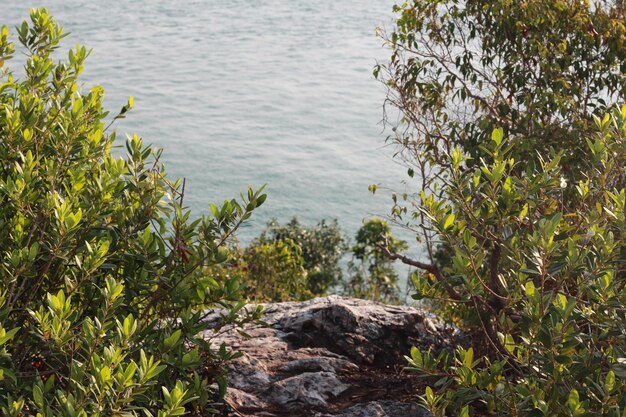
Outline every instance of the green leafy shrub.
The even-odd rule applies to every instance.
[[[251,300],[258,302],[273,302],[303,300],[318,296],[322,296],[336,287],[343,277],[339,263],[347,248],[344,238],[336,220],[329,223],[323,220],[313,227],[303,226],[295,216],[290,222],[281,226],[276,220],[272,220],[256,239],[251,242],[248,247],[241,249],[235,246],[231,247],[231,260],[212,269],[214,274],[225,279],[236,279],[242,283],[242,291]]]
[[[336,219],[330,222],[323,220],[313,227],[303,226],[295,216],[291,221],[284,225],[280,225],[276,220],[272,220],[257,240],[262,244],[279,240],[289,239],[300,248],[303,266],[306,271],[307,290],[314,296],[325,296],[329,290],[334,288],[344,279],[340,261],[347,251],[348,246]]]
[[[387,222],[381,219],[371,219],[364,222],[363,226],[357,232],[355,244],[352,248],[353,258],[349,264],[350,277],[344,284],[344,294],[354,297],[393,303],[400,302],[400,293],[398,285],[398,275],[393,266],[393,261],[387,256],[387,252],[400,253],[408,248],[406,242],[395,238]]]
[[[385,244],[395,252],[406,250],[406,242],[396,239],[385,221],[376,218],[365,222],[356,235],[356,243],[351,249],[353,258],[348,263],[348,277],[344,278],[340,263],[348,247],[336,220],[330,223],[323,220],[314,227],[304,227],[295,217],[288,223],[282,226],[275,220],[271,221],[265,230],[246,249],[233,248],[232,260],[215,268],[215,274],[226,279],[236,278],[243,283],[243,290],[250,299],[259,302],[270,302],[303,300],[318,296],[326,295],[328,291],[337,291],[349,296],[386,302],[397,303],[401,301],[398,285],[398,275],[384,249]]]
[[[80,46],[69,52],[67,61],[54,62],[51,55],[65,35],[45,9],[31,10],[31,23],[24,22],[16,31],[26,53],[25,78],[19,81],[5,65],[15,52],[5,25],[0,32],[0,324],[0,411],[5,416],[35,415],[39,416],[206,415],[213,399],[209,385],[217,381],[223,393],[225,379],[220,365],[231,357],[224,346],[216,350],[200,333],[207,328],[203,321],[206,309],[225,308],[224,324],[251,320],[259,313],[238,315],[244,306],[236,280],[215,280],[206,269],[227,259],[223,245],[242,222],[265,200],[265,195],[250,190],[243,202],[227,201],[220,207],[212,206],[214,217],[189,221],[190,213],[183,207],[184,189],[180,181],[172,182],[165,177],[159,151],[144,145],[139,137],[133,136],[126,141],[127,157],[118,159],[111,154],[115,133],[109,133],[102,104],[104,92],[98,85],[83,95],[77,80],[89,51]],[[123,117],[132,106],[131,100],[113,120]]]
[[[386,302],[397,303],[401,301],[398,285],[398,275],[384,249],[385,244],[395,252],[406,250],[406,242],[396,239],[385,221],[376,218],[365,222],[356,235],[356,244],[351,248],[352,258],[348,263],[348,277],[344,278],[340,261],[349,248],[336,221],[329,223],[323,220],[314,227],[304,227],[295,217],[288,223],[282,226],[275,220],[271,221],[265,230],[245,249],[234,248],[232,260],[215,268],[215,274],[228,279],[237,278],[243,285],[243,290],[252,301],[269,302],[303,300],[318,296],[326,295],[328,291],[337,291],[349,296]]]
[[[625,229],[626,191],[624,181],[626,154],[626,112],[625,108],[597,121],[599,134],[583,139],[579,151],[585,157],[580,163],[583,178],[576,184],[566,183],[560,165],[563,151],[554,151],[549,155],[537,154],[532,160],[520,161],[513,139],[504,140],[502,130],[494,130],[491,145],[483,150],[480,167],[464,170],[465,158],[457,147],[450,157],[450,178],[445,187],[445,200],[422,192],[421,207],[430,220],[430,226],[452,250],[452,264],[441,271],[431,265],[416,265],[427,272],[413,275],[417,296],[439,300],[447,314],[457,316],[465,329],[475,330],[474,347],[436,356],[413,349],[409,360],[412,368],[436,378],[435,389],[429,389],[423,400],[435,416],[443,416],[447,410],[461,415],[536,416],[622,416],[626,411],[626,317],[623,307],[626,298]],[[563,197],[570,187],[573,193],[567,202]]]
[[[442,195],[441,182],[446,180],[447,163],[446,156],[458,145],[471,159],[465,162],[469,167],[479,163],[480,146],[489,143],[489,133],[495,128],[502,128],[507,137],[515,137],[520,160],[533,157],[536,150],[548,155],[551,147],[565,151],[561,158],[562,174],[566,180],[576,182],[581,178],[578,162],[585,156],[579,152],[578,139],[592,133],[594,125],[592,115],[603,117],[610,105],[624,102],[626,89],[626,50],[622,47],[626,41],[626,25],[622,3],[613,1],[536,0],[522,1],[496,0],[410,0],[393,7],[399,18],[392,33],[379,32],[392,51],[389,63],[377,65],[374,73],[388,88],[386,104],[399,110],[401,116],[389,139],[398,146],[397,157],[406,163],[410,177],[415,177],[420,188]],[[411,211],[411,198],[394,201],[393,214],[402,224],[415,228],[431,261],[448,266],[448,248],[434,241],[427,230],[420,230],[420,224],[427,220],[422,213]]]
[[[426,261],[418,261],[390,251],[389,255],[421,270],[412,276],[418,298],[433,300],[441,315],[452,320],[472,336],[472,347],[439,355],[411,350],[411,367],[434,377],[422,400],[435,415],[564,416],[626,415],[624,315],[622,307],[624,300],[624,111],[602,118],[614,103],[623,102],[626,83],[624,11],[622,2],[598,1],[413,0],[394,7],[399,14],[396,29],[386,39],[393,50],[390,62],[374,69],[389,88],[388,102],[403,115],[393,137],[412,177],[418,181],[422,192],[394,200],[392,211],[396,221],[414,229],[423,245]]]
[[[307,275],[303,265],[300,247],[289,238],[262,243],[254,243],[243,252],[243,260],[246,270],[245,277],[242,281],[246,284],[246,291],[249,297],[256,302],[274,302],[310,299],[312,295],[307,288]]]
[[[578,176],[577,162],[582,156],[577,145],[580,136],[591,132],[594,126],[592,115],[603,115],[611,104],[623,101],[626,88],[626,28],[622,1],[535,0],[521,1],[499,0],[410,0],[393,7],[398,16],[394,32],[382,35],[393,51],[389,64],[376,66],[375,73],[390,89],[386,103],[400,110],[404,120],[396,129],[394,138],[412,168],[428,186],[438,183],[438,171],[445,163],[445,155],[457,144],[470,156],[477,156],[479,144],[488,144],[489,134],[494,128],[503,128],[506,135],[525,139],[518,151],[531,158],[536,149],[547,154],[551,146],[565,150],[562,158],[563,176],[572,177]],[[416,160],[414,153],[426,149],[430,158]],[[479,162],[476,158],[468,164]]]

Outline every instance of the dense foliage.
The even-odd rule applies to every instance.
[[[626,191],[623,180],[626,155],[626,112],[625,108],[597,122],[599,133],[584,140],[579,151],[587,157],[580,163],[585,177],[576,184],[568,184],[563,178],[560,162],[563,152],[554,152],[544,157],[538,154],[530,161],[520,161],[512,144],[503,138],[502,130],[494,130],[492,143],[481,157],[482,164],[467,175],[463,167],[465,158],[458,149],[450,156],[451,177],[445,188],[447,198],[443,201],[424,193],[421,198],[422,207],[440,238],[452,248],[452,264],[442,270],[432,269],[413,277],[418,297],[445,300],[446,313],[460,318],[465,328],[481,328],[483,345],[435,357],[414,349],[409,362],[414,369],[438,377],[435,387],[439,393],[429,390],[425,398],[428,408],[436,415],[443,415],[446,409],[471,415],[487,412],[493,415],[619,416],[626,412],[626,317],[623,306],[626,301],[626,267],[624,256],[626,245]],[[565,202],[563,197],[570,187],[575,195]],[[474,348],[479,348],[480,356],[474,354]]]
[[[217,382],[223,390],[225,381],[220,364],[231,356],[223,346],[216,350],[202,337],[204,312],[218,306],[225,309],[224,324],[253,319],[252,315],[236,315],[243,307],[235,280],[214,280],[205,270],[209,266],[225,261],[224,242],[266,197],[250,189],[241,204],[234,200],[213,207],[214,218],[203,218],[193,221],[183,205],[184,189],[179,181],[168,180],[159,161],[161,152],[143,144],[139,136],[128,137],[126,158],[112,156],[115,136],[104,123],[108,113],[102,109],[103,91],[98,85],[83,95],[77,80],[89,51],[80,46],[70,51],[66,61],[54,62],[52,56],[65,34],[44,9],[31,10],[31,23],[24,22],[16,31],[26,57],[23,79],[18,79],[7,66],[15,51],[6,25],[0,31],[0,279],[0,413],[5,416],[81,416],[144,415],[173,416],[185,414],[207,415],[212,400],[210,384]],[[116,118],[123,117],[133,104],[131,99]]]
[[[349,248],[336,219],[329,222],[323,220],[313,227],[308,227],[301,224],[296,216],[285,225],[281,225],[275,220],[271,221],[258,239],[259,243],[266,243],[280,240],[289,239],[300,248],[303,265],[307,275],[307,287],[309,292],[315,296],[325,295],[329,290],[337,286],[343,280],[343,273],[339,262]]]
[[[310,298],[314,295],[309,289],[307,279],[307,272],[303,266],[302,250],[296,243],[288,238],[265,242],[255,242],[243,251],[238,268],[244,267],[245,271],[239,276],[245,287],[245,292],[250,300],[257,302],[272,302],[302,300]]]
[[[281,225],[275,219],[268,223],[266,229],[245,248],[232,247],[229,261],[212,268],[212,274],[226,279],[235,279],[242,284],[242,291],[249,300],[256,302],[272,302],[304,300],[333,293],[339,293],[347,296],[391,303],[404,301],[398,285],[399,278],[396,269],[384,250],[385,245],[396,253],[400,253],[406,249],[406,243],[394,237],[387,222],[377,219],[366,220],[355,236],[355,244],[350,248],[336,220],[329,222],[323,220],[314,226],[305,226],[295,216],[290,222]]]
[[[626,26],[622,1],[608,0],[511,1],[507,0],[411,0],[393,8],[399,15],[396,28],[391,34],[382,34],[392,49],[390,63],[376,67],[375,74],[384,80],[389,89],[387,104],[400,110],[405,122],[397,126],[395,139],[425,186],[434,186],[445,171],[445,157],[458,144],[469,156],[476,156],[477,146],[489,141],[489,133],[495,128],[503,128],[506,135],[525,138],[519,150],[529,156],[535,149],[546,153],[551,145],[564,150],[563,160],[564,176],[578,175],[576,164],[582,155],[577,153],[578,134],[593,131],[592,115],[603,115],[612,103],[624,102],[626,92]],[[424,156],[416,159],[416,152]]]
[[[334,286],[343,278],[339,262],[345,250],[345,241],[338,224],[336,220],[329,223],[323,220],[314,227],[303,226],[295,216],[291,221],[283,225],[279,224],[275,219],[269,222],[264,230],[245,248],[231,246],[231,260],[212,269],[214,274],[229,279],[235,278],[242,283],[242,290],[248,299],[255,302],[273,302],[303,300],[318,296],[326,295],[329,287]]]
[[[398,273],[383,249],[385,245],[396,253],[400,253],[406,249],[406,242],[394,238],[388,223],[379,219],[369,219],[357,232],[354,245],[350,248],[335,219],[331,223],[323,220],[313,227],[302,225],[296,217],[283,226],[273,219],[256,239],[244,250],[235,249],[231,261],[218,268],[218,274],[228,277],[237,277],[249,299],[259,302],[304,300],[333,293],[340,293],[346,296],[398,304],[402,299],[398,283]],[[347,255],[352,256],[348,262],[343,258]],[[344,276],[343,268],[347,270]]]
[[[375,69],[389,87],[388,102],[403,115],[393,137],[422,191],[395,201],[392,213],[396,220],[414,229],[425,250],[425,260],[410,259],[387,248],[388,255],[420,269],[413,277],[417,299],[428,298],[441,313],[472,335],[472,347],[436,357],[413,348],[410,359],[411,367],[434,378],[422,400],[434,415],[563,416],[626,415],[626,351],[624,303],[626,296],[624,258],[626,110],[611,110],[613,104],[623,102],[626,84],[626,33],[622,2],[603,1],[413,0],[396,7],[399,17],[396,30],[387,38],[393,51],[390,63]]]
[[[385,248],[394,253],[400,253],[407,249],[407,243],[394,237],[390,227],[386,221],[374,218],[366,221],[356,234],[355,243],[352,248],[352,259],[349,264],[349,276],[344,285],[344,294],[354,297],[389,303],[398,303],[402,300],[398,282],[398,274],[391,259],[386,255]]]

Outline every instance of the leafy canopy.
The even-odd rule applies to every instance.
[[[216,397],[208,386],[217,381],[223,392],[225,380],[220,364],[231,357],[224,346],[217,350],[201,334],[207,329],[202,317],[215,307],[226,308],[225,322],[235,323],[254,318],[250,314],[239,318],[236,312],[244,309],[235,280],[215,280],[207,271],[207,267],[227,260],[222,246],[242,222],[265,200],[265,195],[251,190],[239,202],[232,200],[213,208],[213,216],[192,221],[183,204],[184,190],[180,181],[169,181],[160,162],[161,152],[146,145],[135,134],[126,141],[127,156],[120,158],[110,153],[116,139],[102,104],[104,92],[98,85],[84,94],[78,80],[89,52],[81,45],[69,51],[66,59],[56,63],[51,56],[66,35],[45,9],[32,9],[29,21],[17,28],[18,39],[26,55],[23,79],[18,79],[8,65],[16,52],[6,25],[0,30],[0,345],[0,411],[2,415],[74,416],[143,415],[174,416],[189,413],[205,416]],[[113,120],[124,117],[133,104],[132,97]]]
[[[622,1],[596,0],[513,1],[509,0],[411,0],[394,7],[398,15],[395,31],[382,35],[393,51],[389,63],[375,67],[375,74],[388,86],[387,104],[400,111],[403,121],[396,127],[394,140],[400,145],[406,160],[429,186],[437,182],[447,154],[458,144],[468,156],[477,156],[478,145],[488,143],[490,131],[502,127],[506,136],[521,142],[518,151],[530,156],[535,150],[547,153],[551,145],[564,150],[563,161],[564,175],[578,178],[577,162],[582,156],[577,145],[580,133],[588,133],[594,129],[592,115],[602,116],[613,103],[624,102],[626,91],[626,26]]]
[[[330,290],[334,289],[343,279],[343,273],[339,262],[349,248],[336,219],[329,222],[322,220],[317,225],[310,227],[301,224],[297,217],[293,217],[287,224],[280,225],[276,220],[272,220],[258,238],[258,243],[267,243],[280,240],[290,239],[300,248],[303,266],[306,271],[307,288],[313,296],[324,296]]]
[[[531,160],[520,161],[515,153],[515,146],[497,130],[481,158],[481,166],[468,171],[463,168],[465,159],[457,149],[449,158],[451,179],[445,186],[446,199],[438,199],[433,194],[421,193],[420,203],[432,229],[451,249],[451,264],[441,269],[431,266],[413,275],[417,299],[426,298],[438,301],[444,315],[454,318],[468,331],[476,333],[472,347],[435,355],[413,349],[409,360],[410,368],[433,377],[434,389],[427,390],[423,403],[436,416],[443,416],[446,411],[463,415],[594,416],[621,416],[626,412],[626,337],[623,330],[626,325],[626,265],[624,256],[626,245],[626,189],[623,181],[616,183],[615,178],[623,177],[626,154],[626,111],[625,107],[598,121],[598,133],[583,139],[580,151],[587,156],[580,164],[585,177],[575,184],[565,183],[560,166],[563,152],[555,151],[545,157],[538,154]],[[563,201],[569,187],[574,197]]]
[[[344,285],[344,293],[349,296],[390,303],[399,303],[401,299],[400,290],[398,284],[398,274],[394,268],[393,261],[387,256],[387,252],[400,253],[407,249],[407,243],[402,240],[395,238],[388,223],[383,220],[374,218],[365,221],[355,236],[355,243],[352,248],[353,259],[349,262],[349,276]]]
[[[398,17],[394,32],[384,36],[392,50],[390,62],[374,70],[390,89],[387,103],[401,113],[393,138],[412,178],[419,182],[420,192],[394,201],[392,215],[397,222],[416,230],[416,238],[423,244],[425,260],[410,259],[389,249],[389,255],[419,269],[413,276],[417,299],[427,299],[445,316],[471,335],[472,345],[438,355],[412,349],[409,367],[434,378],[422,399],[433,415],[562,416],[626,415],[624,312],[625,291],[624,248],[626,110],[615,109],[615,104],[624,102],[626,88],[626,31],[622,1],[411,0],[395,7]]]

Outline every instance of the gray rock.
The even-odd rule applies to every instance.
[[[226,398],[226,401],[230,404],[232,404],[236,407],[242,407],[248,409],[260,409],[267,408],[269,405],[262,401],[256,396],[247,392],[237,389],[238,388],[229,387]]]
[[[371,364],[396,363],[400,358],[393,353],[407,352],[411,348],[410,335],[424,334],[423,317],[417,310],[366,302],[362,300],[352,300],[333,297],[327,299],[326,303],[318,301],[303,305],[300,313],[283,316],[274,326],[287,333],[285,339],[296,345],[325,347],[342,354],[359,363]]]
[[[393,401],[374,401],[372,402],[358,404],[347,409],[339,414],[315,414],[315,417],[428,417],[430,414],[416,403],[404,403]]]
[[[445,329],[424,311],[406,306],[389,306],[368,301],[333,296],[301,302],[265,304],[263,319],[269,326],[249,324],[243,329],[251,338],[245,338],[234,330],[216,336],[206,333],[216,346],[223,342],[234,351],[240,351],[244,355],[228,363],[229,390],[227,401],[235,411],[236,416],[265,416],[419,417],[427,416],[414,401],[416,396],[421,393],[421,382],[416,376],[400,371],[405,363],[404,357],[413,345],[435,349],[450,348],[457,338],[453,331]],[[217,319],[209,316],[208,321]]]
[[[306,372],[278,381],[272,386],[267,394],[267,399],[272,403],[282,408],[292,410],[301,408],[304,406],[327,407],[329,401],[349,388],[350,387],[339,380],[334,372]]]
[[[254,392],[260,387],[267,386],[271,381],[264,363],[260,360],[252,357],[248,354],[244,353],[242,357],[237,360],[237,370],[229,375],[229,386],[242,390],[250,392]]]
[[[298,359],[287,363],[278,369],[282,372],[292,373],[307,372],[312,372],[321,371],[334,373],[343,371],[345,370],[358,371],[359,367],[345,359],[321,356],[319,357],[314,357],[303,359]]]

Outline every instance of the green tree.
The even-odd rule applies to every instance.
[[[392,214],[395,220],[415,229],[428,259],[419,261],[388,250],[389,255],[421,270],[413,275],[417,299],[434,300],[440,314],[451,319],[472,336],[472,347],[438,355],[412,349],[410,366],[435,378],[422,400],[434,415],[565,415],[624,415],[626,386],[624,369],[626,344],[623,336],[624,268],[624,111],[604,117],[614,104],[624,101],[626,83],[624,6],[621,1],[554,1],[412,0],[394,8],[399,14],[395,30],[387,38],[392,50],[391,61],[375,70],[389,88],[388,103],[403,115],[393,137],[412,177],[416,176],[421,192],[395,199]]]
[[[506,135],[524,143],[517,146],[529,157],[536,149],[547,154],[551,146],[565,150],[562,159],[563,175],[576,180],[580,172],[576,163],[582,158],[577,145],[580,137],[593,129],[592,115],[602,116],[611,104],[624,102],[626,90],[626,31],[623,1],[599,0],[510,1],[506,0],[410,0],[393,8],[399,14],[395,31],[382,35],[393,51],[389,63],[376,67],[375,72],[389,88],[387,104],[400,111],[403,121],[395,129],[395,139],[412,170],[419,174],[426,187],[434,186],[445,173],[446,157],[457,144],[470,156],[476,157],[479,145],[489,143],[489,133],[495,128],[503,128]],[[470,164],[479,162],[475,157]]]
[[[247,295],[255,302],[274,302],[300,300],[311,298],[311,294],[307,287],[307,274],[303,264],[300,247],[290,239],[286,238],[263,243],[255,242],[243,251],[243,260],[245,267],[245,279]]]
[[[395,238],[387,222],[381,219],[371,219],[366,221],[356,234],[356,242],[352,249],[353,259],[349,264],[350,277],[344,285],[344,293],[351,296],[379,301],[396,303],[400,301],[400,294],[398,284],[398,275],[386,251],[400,253],[407,249],[406,242]]]
[[[110,154],[115,138],[102,105],[104,91],[98,85],[84,95],[77,81],[89,52],[81,45],[70,51],[66,61],[54,62],[52,54],[65,34],[44,8],[31,10],[30,23],[24,22],[16,31],[26,54],[25,79],[19,80],[7,66],[15,50],[6,25],[0,30],[0,247],[0,411],[2,415],[75,416],[147,415],[172,416],[186,414],[207,415],[212,400],[210,384],[217,381],[223,393],[225,380],[220,364],[231,357],[224,346],[215,349],[200,335],[207,327],[203,317],[215,307],[226,308],[225,323],[236,323],[252,319],[259,314],[238,316],[244,307],[236,280],[216,280],[207,273],[208,267],[226,260],[223,244],[265,199],[265,194],[249,190],[242,203],[232,200],[211,208],[214,216],[189,221],[190,213],[183,207],[184,191],[181,182],[168,180],[159,161],[161,152],[143,144],[138,135],[127,138],[127,156],[121,159]],[[113,120],[124,117],[132,105],[132,97]]]
[[[271,221],[258,239],[261,244],[279,240],[289,239],[295,243],[300,249],[304,268],[307,274],[307,288],[311,295],[316,296],[326,295],[329,289],[333,289],[343,280],[343,276],[340,261],[347,251],[348,246],[336,219],[330,222],[323,220],[313,227],[307,227],[302,225],[296,216],[289,222],[281,226],[275,219]]]
[[[579,152],[586,157],[579,163],[585,174],[577,184],[567,184],[563,179],[561,149],[544,156],[538,153],[532,160],[519,160],[515,148],[499,128],[493,132],[491,144],[483,149],[481,166],[471,170],[464,167],[467,157],[457,148],[449,158],[450,180],[445,186],[445,199],[423,192],[421,196],[421,208],[430,220],[429,226],[451,249],[451,263],[443,269],[410,261],[423,272],[413,275],[417,298],[436,299],[446,315],[458,318],[463,329],[473,333],[472,347],[436,355],[413,348],[409,361],[412,369],[433,377],[434,387],[427,389],[423,404],[436,416],[453,415],[542,416],[622,416],[626,411],[626,336],[623,331],[626,321],[623,304],[626,299],[626,228],[626,184],[613,181],[623,175],[626,156],[626,107],[597,121],[598,133],[583,139]],[[572,187],[574,196],[565,202],[563,196]]]

